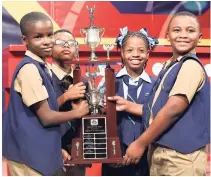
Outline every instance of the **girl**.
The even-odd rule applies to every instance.
[[[118,48],[121,48],[121,55],[124,66],[116,75],[116,94],[123,97],[128,100],[137,103],[141,104],[145,101],[151,89],[154,82],[154,79],[147,74],[144,70],[146,66],[150,52],[155,46],[159,42],[155,39],[149,37],[146,30],[142,29],[138,32],[128,32],[127,27],[121,29],[121,33],[116,41]],[[128,146],[142,134],[144,130],[144,124],[141,117],[130,114],[126,112],[119,112],[117,116],[118,126],[118,135],[120,139],[121,145],[122,154],[124,155]],[[142,159],[139,164],[126,166],[110,165],[103,164],[103,175],[122,176],[132,176],[149,175],[146,153]]]

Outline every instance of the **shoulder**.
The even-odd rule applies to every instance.
[[[188,59],[186,60],[185,60],[181,67],[180,71],[183,71],[183,73],[192,73],[193,75],[193,76],[197,74],[206,74],[203,72],[205,72],[203,67],[201,63],[199,61],[192,59]]]
[[[38,68],[32,63],[28,63],[24,65],[20,68],[19,73],[18,75],[24,77],[35,76],[40,75],[39,72]]]
[[[151,80],[151,84],[154,84],[157,79],[158,78],[152,77],[154,76],[149,76]]]

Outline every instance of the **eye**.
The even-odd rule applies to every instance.
[[[146,52],[142,49],[140,49],[140,52],[142,53]]]
[[[129,53],[133,51],[132,49],[127,49],[126,51]]]
[[[61,40],[55,40],[55,44],[58,45],[64,45],[65,41]]]
[[[179,32],[181,30],[179,28],[175,28],[174,27],[173,32]]]
[[[193,29],[190,29],[186,30],[190,33],[192,33],[196,31]]]
[[[37,35],[33,38],[38,39],[40,39],[44,36],[40,35]]]
[[[53,37],[53,33],[51,33],[47,35],[49,36],[47,37],[52,38]]]

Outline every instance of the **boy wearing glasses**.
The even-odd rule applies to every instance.
[[[83,82],[81,82],[72,86],[73,81],[72,74],[72,70],[71,65],[67,64],[65,64],[65,61],[72,60],[77,54],[77,50],[78,44],[73,35],[71,32],[65,29],[61,29],[54,32],[54,41],[55,39],[54,45],[52,51],[52,56],[53,62],[51,68],[53,72],[53,76],[52,77],[54,81],[55,86],[55,90],[57,94],[58,98],[59,97],[67,90],[71,93],[73,93],[68,95],[72,98],[69,100],[73,100],[81,98],[77,96],[77,93],[85,92],[86,87]],[[76,130],[78,126],[79,122],[77,120],[73,120],[63,125],[64,127],[64,135],[62,138],[62,146],[63,160],[70,160],[69,150],[70,148],[72,139],[75,137],[77,131]],[[85,168],[82,166],[76,166],[74,167],[67,167],[62,169],[64,170],[60,172],[59,175],[78,176],[84,176],[85,174]],[[72,101],[68,101],[60,107],[60,111],[68,111],[72,109],[71,102]]]

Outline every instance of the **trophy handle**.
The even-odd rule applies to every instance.
[[[86,37],[82,34],[86,33],[86,30],[84,29],[80,29],[80,33],[84,39]]]
[[[102,32],[102,33],[100,37],[101,39],[103,35],[104,35],[105,29],[106,28],[100,28],[100,32]]]

